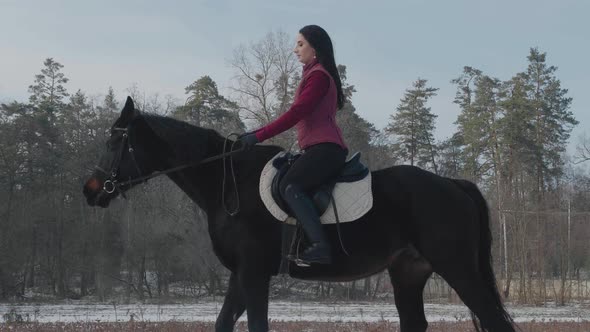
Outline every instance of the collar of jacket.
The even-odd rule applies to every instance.
[[[317,59],[315,58],[310,62],[308,63],[303,66],[303,72],[305,72],[309,70],[317,64],[319,63]]]

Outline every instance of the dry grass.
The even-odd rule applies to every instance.
[[[65,331],[121,331],[176,332],[180,331],[207,332],[214,330],[214,323],[192,322],[149,322],[103,323],[36,323],[0,324],[0,332],[9,331],[46,331],[50,332]],[[399,324],[387,322],[365,323],[357,322],[349,323],[327,322],[270,322],[271,331],[302,332],[367,332],[390,331],[399,331]],[[584,322],[532,322],[518,324],[523,332],[543,332],[564,331],[575,332],[590,331],[590,321]],[[434,322],[429,325],[428,332],[449,332],[474,331],[473,325],[469,322],[460,322],[452,323]],[[247,331],[245,322],[240,322],[236,328],[236,332],[243,332]]]

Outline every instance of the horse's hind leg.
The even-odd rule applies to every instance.
[[[218,316],[215,326],[215,332],[232,332],[236,322],[246,309],[246,304],[243,297],[243,293],[238,283],[237,277],[236,273],[232,273],[229,280],[229,285],[222,308]]]
[[[401,332],[422,332],[426,331],[428,324],[425,317],[423,299],[423,290],[426,283],[432,272],[431,265],[412,248],[406,248],[396,253],[391,265],[388,269],[394,290],[395,302],[400,319],[400,328]]]
[[[489,285],[486,284],[482,278],[480,273],[473,268],[469,268],[467,263],[464,267],[461,262],[457,261],[455,269],[448,271],[440,271],[436,270],[449,284],[457,293],[466,306],[477,316],[484,331],[505,332],[512,332],[516,330],[503,314],[503,309],[498,307],[496,299]]]

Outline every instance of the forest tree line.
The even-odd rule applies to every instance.
[[[0,106],[0,300],[31,299],[42,296],[59,299],[93,297],[100,301],[221,295],[228,274],[212,253],[203,212],[166,178],[155,179],[131,192],[129,201],[118,200],[108,209],[90,208],[80,191],[103,150],[109,129],[122,108],[123,95],[116,95],[111,88],[98,98],[80,90],[71,90],[66,66],[48,57],[28,88],[29,100],[8,102]],[[336,116],[350,151],[361,151],[365,163],[372,169],[410,163],[443,176],[468,179],[478,184],[486,197],[492,215],[494,268],[506,299],[536,304],[552,300],[563,302],[589,296],[590,264],[590,174],[580,166],[590,159],[590,139],[581,139],[573,156],[566,152],[572,129],[578,124],[571,111],[572,99],[557,77],[557,68],[548,62],[546,53],[531,47],[526,68],[504,81],[469,65],[454,78],[449,78],[456,88],[455,104],[460,110],[455,134],[443,140],[435,139],[436,117],[428,103],[439,91],[424,78],[418,78],[405,91],[399,103],[391,105],[389,122],[382,130],[363,118],[353,104],[356,89],[343,64],[339,66],[346,103]],[[199,77],[185,88],[186,100],[144,94],[136,84],[126,90],[140,110],[174,117],[202,127],[215,128],[220,134],[239,133],[265,125],[288,110],[299,82],[301,69],[291,50],[291,39],[283,33],[272,32],[256,42],[236,48],[229,62],[237,74],[230,83],[230,95],[223,96],[210,76]],[[382,274],[352,283],[303,282],[277,277],[271,294],[288,294],[299,287],[314,289],[317,297],[373,298],[388,286]],[[292,130],[267,142],[291,149],[296,139]]]

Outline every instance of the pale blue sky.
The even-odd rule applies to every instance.
[[[381,129],[386,125],[404,91],[419,77],[428,79],[431,86],[441,89],[429,104],[437,115],[437,138],[442,139],[452,134],[459,109],[453,102],[456,89],[449,81],[460,75],[464,65],[480,68],[487,74],[505,80],[526,68],[526,57],[531,46],[548,53],[548,63],[559,68],[557,74],[573,99],[572,110],[580,123],[571,136],[574,144],[582,132],[590,133],[590,66],[588,62],[590,50],[590,0],[466,1],[344,1],[291,1],[269,0],[228,1],[224,0],[198,1],[78,1],[66,0],[42,1],[0,0],[0,102],[28,99],[27,89],[41,69],[44,58],[51,57],[64,65],[64,73],[71,79],[66,88],[71,92],[81,89],[91,95],[104,94],[111,85],[122,102],[126,89],[134,83],[148,94],[172,95],[184,101],[184,87],[203,75],[211,75],[226,96],[233,72],[227,62],[238,45],[261,39],[270,30],[281,30],[295,37],[298,29],[307,24],[319,24],[329,32],[334,42],[337,62],[348,66],[348,81],[358,89],[353,101],[360,115]]]

